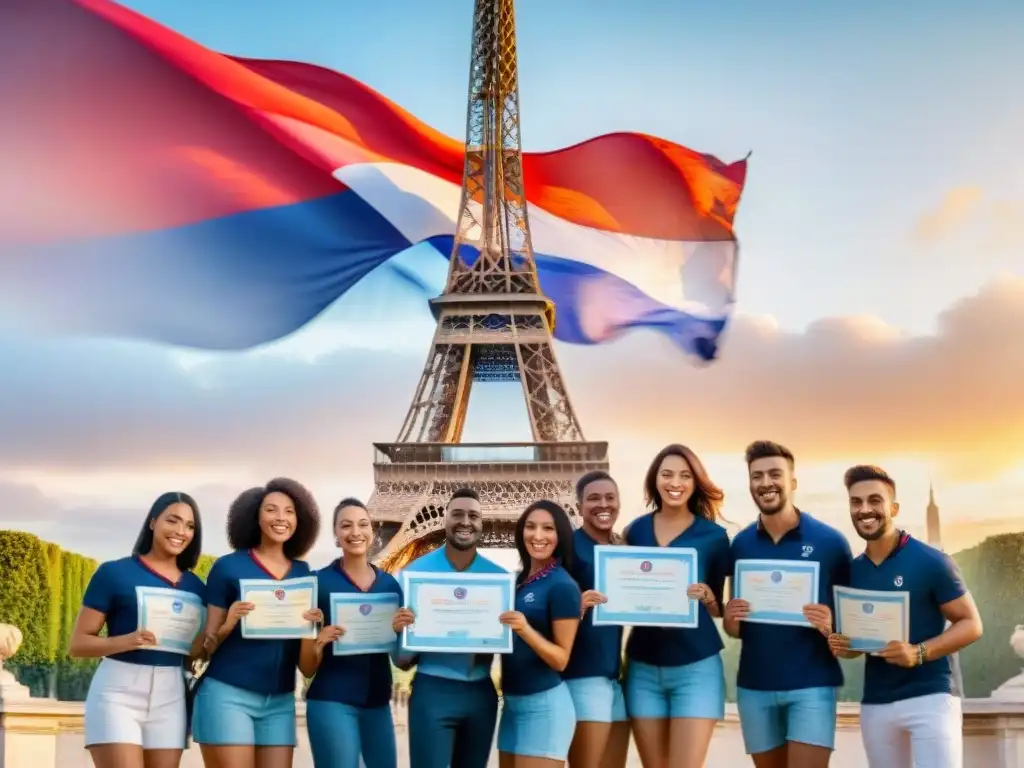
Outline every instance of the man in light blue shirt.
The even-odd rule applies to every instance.
[[[497,716],[498,697],[490,675],[493,657],[489,654],[426,653],[416,654],[399,651],[397,662],[403,669],[416,665],[409,705],[408,733],[411,768],[486,768],[490,756]],[[476,552],[484,528],[478,493],[466,487],[453,493],[446,507],[445,518],[446,545],[415,560],[407,566],[406,571],[440,573],[506,573],[505,569]],[[396,617],[396,624],[410,625],[416,619],[410,609],[403,608]]]

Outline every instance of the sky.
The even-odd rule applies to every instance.
[[[640,330],[601,347],[556,346],[586,438],[610,441],[612,469],[623,490],[623,520],[642,511],[640,483],[648,458],[669,441],[692,445],[726,493],[726,516],[738,526],[754,519],[741,454],[747,442],[761,437],[783,441],[797,453],[798,503],[847,531],[841,474],[853,462],[883,463],[898,480],[907,527],[920,528],[931,481],[943,513],[948,549],[969,545],[991,532],[1024,529],[1016,503],[1024,489],[1024,196],[1024,49],[1019,44],[1024,5],[1012,2],[772,3],[738,0],[724,6],[656,0],[520,0],[517,5],[523,144],[529,150],[557,149],[603,133],[626,130],[655,134],[731,162],[753,152],[736,226],[741,245],[737,311],[717,363],[697,367],[662,338]],[[206,515],[210,552],[224,552],[223,518],[234,494],[276,475],[292,475],[309,485],[326,509],[344,495],[370,496],[372,442],[395,440],[423,365],[434,326],[421,296],[401,296],[372,274],[313,323],[284,340],[244,353],[213,354],[126,341],[40,338],[0,325],[0,484],[4,526],[23,528],[100,559],[126,552],[151,500],[169,488],[194,491]],[[309,61],[351,74],[449,135],[463,137],[472,9],[470,0],[281,3],[262,0],[133,0],[126,4],[214,49],[237,55]],[[525,409],[515,385],[479,388],[470,408],[466,440],[529,440]]]

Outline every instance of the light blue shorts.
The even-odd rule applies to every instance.
[[[295,696],[293,692],[278,694],[262,694],[227,684],[215,679],[203,679],[195,699],[192,721],[193,738],[196,743],[214,746],[245,745],[266,746],[296,746],[296,725]]]
[[[577,722],[572,698],[566,685],[563,681],[558,686],[543,692],[519,696],[504,695],[496,748],[501,752],[527,757],[534,757],[566,761]]]
[[[688,665],[669,667],[660,667],[629,660],[626,675],[625,697],[629,717],[636,719],[723,719],[725,712],[725,685],[723,665],[720,654],[716,654]]]
[[[314,764],[317,768],[397,768],[397,752],[393,720],[390,706],[368,707],[359,707],[339,702],[316,700],[307,700],[307,727]]]
[[[627,720],[625,701],[619,681],[604,677],[589,677],[565,680],[574,705],[577,722],[597,722],[602,723],[621,722]]]
[[[775,749],[790,741],[834,749],[835,740],[837,705],[837,689],[830,687],[817,687],[787,691],[772,692],[737,688],[737,706],[747,754],[758,754]]]

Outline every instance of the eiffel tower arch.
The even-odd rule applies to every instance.
[[[556,307],[541,291],[533,254],[523,179],[514,0],[475,0],[468,104],[465,161],[460,210],[445,290],[430,302],[437,325],[425,365],[396,443],[375,443],[374,469],[375,487],[367,506],[379,529],[374,551],[383,568],[393,571],[443,542],[443,512],[451,492],[466,485],[479,491],[484,518],[484,546],[511,546],[514,523],[527,504],[544,497],[561,503],[578,523],[573,484],[584,471],[608,468],[607,442],[587,442],[568,395],[552,344]],[[471,391],[475,382],[521,382],[532,434],[532,443],[461,443]]]

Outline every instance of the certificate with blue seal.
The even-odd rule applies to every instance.
[[[820,564],[815,561],[755,559],[736,560],[732,584],[732,597],[748,601],[751,611],[744,620],[748,622],[812,627],[811,623],[803,615],[804,606],[818,603]]]
[[[909,591],[875,591],[836,586],[833,589],[835,601],[836,627],[838,633],[850,638],[850,650],[869,653],[881,650],[891,641],[909,643]]]
[[[205,620],[205,609],[202,599],[195,594],[176,589],[138,586],[136,591],[138,614],[138,628],[150,631],[155,636],[157,644],[149,649],[185,655],[189,655],[194,640],[200,631]]]
[[[607,598],[607,602],[594,606],[593,625],[653,626],[683,628],[696,628],[699,623],[698,603],[687,596],[688,587],[697,582],[698,552],[692,548],[622,546],[599,545],[594,548],[595,578],[595,589]]]
[[[402,652],[492,653],[512,653],[513,635],[511,628],[500,623],[499,615],[514,609],[515,575],[511,573],[491,574],[404,572],[401,578],[406,605],[415,615],[415,622],[403,630]]]
[[[395,648],[397,636],[392,627],[393,618],[400,606],[399,594],[394,593],[330,593],[330,624],[344,629],[344,633],[333,644],[333,655],[340,656],[374,653],[388,653]]]

